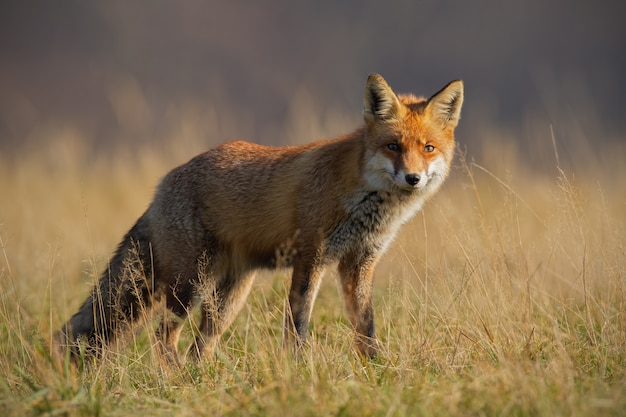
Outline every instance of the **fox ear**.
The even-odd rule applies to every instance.
[[[370,74],[367,80],[364,97],[364,118],[367,124],[379,121],[387,121],[398,117],[401,107],[399,99],[380,74]]]
[[[441,123],[442,128],[450,128],[454,129],[458,124],[464,97],[464,86],[462,80],[455,80],[446,85],[445,87],[435,94],[428,100],[426,109],[432,117]]]

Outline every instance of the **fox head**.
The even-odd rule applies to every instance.
[[[452,81],[429,99],[419,98],[412,95],[396,95],[380,75],[372,74],[368,78],[365,90],[364,101],[365,138],[366,145],[365,160],[365,179],[373,189],[389,191],[399,189],[408,192],[432,193],[439,187],[448,174],[455,148],[454,131],[459,121],[463,98],[463,82],[459,80]]]

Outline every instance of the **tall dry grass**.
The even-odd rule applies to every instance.
[[[159,177],[206,146],[190,132],[158,148],[146,146],[132,153],[119,149],[94,157],[79,132],[66,129],[49,132],[39,149],[2,157],[0,176],[0,414],[5,415],[283,415],[392,416],[415,415],[626,415],[626,287],[624,167],[587,163],[582,172],[562,168],[550,143],[541,149],[554,155],[553,166],[539,172],[519,158],[511,144],[491,135],[484,155],[460,151],[452,174],[444,189],[404,228],[376,272],[375,310],[382,353],[373,361],[362,361],[351,349],[352,334],[333,272],[328,271],[311,322],[310,342],[301,358],[295,359],[281,350],[282,319],[289,280],[287,271],[270,271],[260,276],[245,308],[221,342],[217,358],[180,369],[166,365],[156,353],[154,333],[150,325],[113,345],[99,362],[77,367],[56,364],[48,355],[52,333],[80,306],[120,238],[147,206]],[[192,343],[193,325],[188,325],[181,343]]]

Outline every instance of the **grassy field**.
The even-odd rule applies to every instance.
[[[289,280],[288,271],[270,271],[260,276],[245,308],[222,340],[217,357],[182,369],[170,367],[159,358],[151,326],[110,347],[101,361],[79,368],[54,364],[48,353],[53,332],[80,306],[120,238],[147,206],[159,177],[206,146],[194,141],[134,152],[114,151],[95,158],[75,131],[52,132],[45,146],[0,159],[0,415],[106,415],[195,416],[199,415],[284,416],[330,415],[343,416],[435,416],[548,415],[581,416],[626,415],[626,169],[620,165],[587,164],[574,173],[555,164],[538,174],[501,144],[492,146],[487,162],[475,163],[472,154],[457,156],[451,177],[440,193],[403,230],[376,273],[375,312],[382,351],[374,361],[362,361],[351,348],[352,336],[335,274],[328,271],[314,309],[308,346],[299,360],[281,350],[282,319]],[[188,325],[180,347],[193,339]],[[623,148],[611,153],[617,162]],[[556,156],[551,143],[544,148]]]

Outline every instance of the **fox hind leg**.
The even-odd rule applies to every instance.
[[[198,362],[204,355],[213,355],[220,337],[233,321],[243,305],[250,291],[255,275],[254,271],[239,271],[232,267],[214,287],[202,288],[201,301],[201,321],[198,335],[189,350],[188,355]]]
[[[157,328],[156,334],[161,355],[165,358],[168,363],[179,365],[177,350],[177,346],[180,334],[182,330],[184,322],[193,308],[194,287],[190,280],[186,280],[183,284],[179,284],[171,288],[166,292],[165,299],[165,308],[161,322]]]

